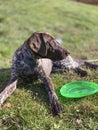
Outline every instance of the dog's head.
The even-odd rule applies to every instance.
[[[43,33],[37,32],[35,33],[27,40],[27,44],[28,42],[30,48],[33,52],[37,54],[41,57],[44,58],[48,58],[52,60],[60,60],[64,59],[69,55],[69,51],[65,48],[63,47],[59,44],[57,42],[54,37],[53,38],[50,34],[46,33]]]

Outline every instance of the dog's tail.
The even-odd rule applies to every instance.
[[[6,87],[0,94],[0,107],[4,102],[15,90],[17,85],[18,79],[15,80],[9,83]]]

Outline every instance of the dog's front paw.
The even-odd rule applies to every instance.
[[[87,76],[87,72],[84,70],[80,68],[76,68],[75,71],[76,73],[82,77]]]
[[[94,70],[98,69],[98,65],[96,64],[91,63],[87,62],[85,62],[86,67],[90,69],[96,69]]]
[[[54,115],[60,115],[58,114],[62,113],[62,108],[58,100],[54,98],[52,104],[52,111]]]

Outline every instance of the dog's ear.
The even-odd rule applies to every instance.
[[[34,52],[39,54],[40,56],[45,57],[47,54],[48,45],[47,47],[48,43],[47,45],[44,39],[44,36],[43,35],[45,34],[41,33],[35,33],[28,39],[28,43],[30,47]]]

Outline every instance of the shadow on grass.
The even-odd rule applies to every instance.
[[[0,69],[0,92],[5,88],[10,78],[11,69],[7,68],[8,69]]]
[[[32,96],[32,101],[35,100],[37,100],[35,101],[43,104],[44,104],[49,113],[53,112],[51,111],[51,107],[49,101],[48,95],[45,89],[44,85],[41,81],[37,81],[33,82],[33,81],[30,83],[24,82],[26,81],[19,80],[18,85],[17,83],[17,88],[21,89],[19,90],[24,89],[28,92],[30,92],[31,98]],[[0,72],[0,92],[5,88],[8,83],[10,79],[10,77],[11,69],[9,68],[5,69],[1,69]],[[59,100],[63,107],[64,106],[67,104],[73,104],[71,103],[76,102],[82,99],[73,99],[65,98],[62,96],[61,95],[59,89],[54,88],[56,89],[55,90],[57,94]],[[21,91],[18,92],[21,93]]]
[[[36,97],[36,100],[40,101],[46,104],[47,107],[49,107],[49,101],[48,96],[43,83],[40,81],[34,81],[36,82],[31,81],[30,83],[24,82],[26,81],[19,80],[18,85],[17,83],[17,88],[22,89],[24,89],[28,91],[29,89],[31,92],[32,99],[34,97]],[[9,68],[5,69],[1,69],[0,72],[0,92],[5,88],[8,83],[10,79],[10,77],[11,69]],[[79,99],[71,99],[62,97],[59,90],[57,88],[56,92],[59,99],[62,104],[66,104],[68,102],[72,103],[70,102],[81,100]]]
[[[49,107],[49,101],[48,96],[43,83],[40,81],[36,81],[34,82],[32,81],[29,83],[25,81],[21,80],[20,79],[17,85],[17,88],[22,89],[24,89],[28,91],[29,89],[31,92],[32,100],[35,96],[36,98],[36,100],[40,101],[44,103],[45,103],[46,106]],[[9,68],[5,69],[0,69],[0,92],[2,92],[4,90],[10,79],[10,77],[11,69]]]

